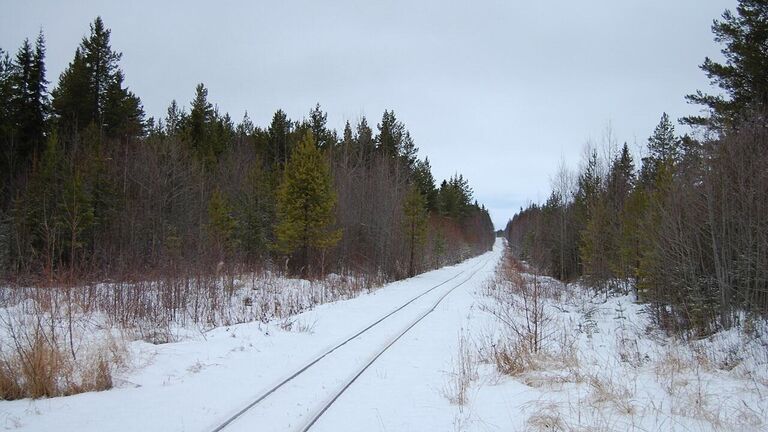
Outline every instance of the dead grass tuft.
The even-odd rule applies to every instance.
[[[454,361],[453,369],[449,374],[449,378],[443,390],[444,395],[453,405],[464,406],[468,401],[468,392],[472,382],[478,378],[477,363],[477,359],[467,338],[463,332],[459,335],[459,341],[457,349],[457,355]]]
[[[568,430],[566,424],[556,405],[548,404],[541,407],[538,412],[527,419],[527,424],[531,431],[552,432],[564,431]]]
[[[4,400],[63,396],[91,391],[100,391],[113,388],[112,371],[118,367],[125,365],[126,350],[113,338],[82,348],[77,353],[67,341],[73,342],[74,338],[55,325],[43,326],[41,321],[31,322],[22,316],[6,315],[2,321],[1,331],[8,336],[8,341],[3,343],[0,349],[0,398]]]

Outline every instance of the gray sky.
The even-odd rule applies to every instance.
[[[642,146],[665,110],[674,119],[699,110],[685,103],[683,95],[708,87],[708,80],[698,68],[705,56],[719,58],[720,47],[713,42],[710,25],[726,8],[735,9],[736,0],[658,0],[464,1],[162,1],[4,1],[0,22],[0,47],[14,54],[26,36],[33,40],[41,26],[47,38],[48,77],[53,88],[94,18],[100,14],[112,32],[112,48],[123,53],[122,65],[128,86],[141,98],[148,116],[163,116],[172,98],[187,106],[200,81],[209,88],[209,99],[239,122],[246,109],[256,124],[265,126],[279,107],[295,120],[305,116],[317,101],[329,114],[329,125],[340,130],[345,122],[365,115],[374,126],[385,109],[393,109],[412,133],[422,157],[428,155],[438,182],[458,171],[468,178],[478,200],[490,208],[496,227],[501,227],[523,204],[547,198],[550,180],[562,159],[575,168],[587,140],[599,142],[609,122],[618,141]]]

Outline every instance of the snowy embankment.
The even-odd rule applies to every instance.
[[[744,325],[703,339],[684,341],[668,336],[653,326],[645,306],[637,303],[633,295],[600,294],[575,284],[566,286],[552,279],[500,267],[494,280],[480,293],[482,314],[470,314],[466,324],[473,335],[458,358],[464,358],[453,378],[467,394],[464,404],[456,407],[455,417],[458,430],[609,431],[697,431],[718,430],[763,431],[768,429],[768,323],[759,319],[747,320]]]

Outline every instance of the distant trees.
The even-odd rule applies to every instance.
[[[327,126],[327,115],[317,103],[304,119],[292,120],[280,109],[265,128],[254,124],[246,113],[238,125],[216,109],[204,84],[198,84],[188,105],[171,102],[163,119],[145,119],[140,99],[125,87],[119,52],[112,48],[109,29],[96,17],[49,97],[45,75],[45,44],[41,33],[34,45],[25,41],[14,58],[0,49],[0,137],[3,188],[0,195],[0,277],[32,283],[65,278],[69,281],[191,275],[219,272],[223,266],[234,271],[276,267],[288,256],[288,271],[310,277],[326,271],[362,273],[381,280],[401,278],[487,250],[493,243],[493,229],[487,210],[474,202],[467,180],[457,173],[438,191],[428,160],[418,160],[416,146],[404,124],[388,109],[374,129],[365,117],[346,125],[341,136]]]
[[[544,206],[533,205],[517,214],[507,226],[506,232],[515,253],[564,280],[570,280],[580,277],[599,289],[622,288],[624,279],[632,281],[641,300],[648,303],[655,319],[667,329],[693,334],[703,334],[738,323],[744,312],[768,315],[768,151],[768,127],[765,122],[766,86],[768,15],[764,1],[741,0],[736,15],[726,10],[722,21],[716,21],[713,30],[718,41],[725,43],[726,64],[719,64],[707,59],[702,68],[726,93],[725,97],[705,95],[701,91],[687,99],[708,106],[709,116],[682,119],[687,124],[704,126],[713,138],[698,141],[688,136],[678,137],[668,116],[664,113],[647,142],[647,154],[637,172],[626,144],[619,155],[608,160],[600,160],[596,152],[590,152],[580,174],[573,201],[562,200],[556,190]],[[574,250],[578,242],[575,271],[563,271],[562,250]],[[579,238],[567,237],[559,246],[551,234],[560,232],[563,225],[577,229]],[[607,173],[601,174],[600,166],[608,167]],[[555,216],[564,215],[565,225]]]

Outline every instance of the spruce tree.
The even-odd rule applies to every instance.
[[[118,62],[122,57],[122,53],[113,51],[110,44],[111,30],[107,29],[99,15],[90,26],[90,36],[82,39],[81,46],[90,81],[90,87],[91,109],[95,120],[100,122],[107,102],[107,93],[114,80],[115,74],[118,70]]]
[[[648,155],[642,159],[642,167],[640,175],[640,182],[645,188],[652,187],[662,165],[673,165],[680,161],[682,156],[681,143],[675,134],[674,128],[667,114],[663,113],[659,123],[655,128],[653,133],[648,139]]]
[[[360,160],[356,157],[359,156],[351,125],[349,121],[346,121],[342,134],[342,138],[340,143],[342,158],[342,162],[344,166],[350,166],[354,165],[354,162],[358,162]]]
[[[246,110],[244,114],[243,118],[236,128],[235,131],[238,138],[242,139],[251,135],[254,133],[255,127]]]
[[[11,81],[12,63],[9,54],[0,48],[0,172],[0,181],[2,181],[2,189],[0,189],[0,205],[4,205],[10,194],[11,182],[15,169],[14,164],[15,154],[12,119],[11,99],[12,95],[12,85]]]
[[[437,211],[438,192],[435,185],[435,181],[431,171],[431,166],[427,157],[422,161],[416,160],[412,174],[412,178],[413,182],[425,199],[426,209],[430,211]]]
[[[370,167],[373,159],[375,148],[375,141],[371,127],[367,124],[367,120],[363,115],[356,127],[356,143],[361,158],[367,167]]]
[[[139,98],[122,86],[124,78],[118,64],[123,54],[112,50],[110,43],[110,30],[106,28],[101,18],[97,17],[90,27],[89,37],[84,37],[75,53],[75,57],[60,77],[58,86],[53,93],[53,106],[59,122],[59,127],[69,133],[79,133],[91,124],[95,124],[101,135],[117,139],[122,132],[141,136],[144,126],[144,115]]]
[[[177,100],[172,100],[166,112],[165,125],[165,132],[167,136],[176,136],[181,133],[183,124],[187,121],[185,112],[178,105]]]
[[[393,159],[400,159],[409,169],[412,168],[416,158],[417,149],[412,138],[402,122],[398,121],[394,112],[385,110],[381,122],[377,126],[379,132],[375,140],[376,144],[376,148],[380,154]]]
[[[632,260],[622,253],[623,246],[622,241],[625,230],[625,224],[633,222],[628,221],[628,203],[633,190],[635,179],[634,164],[626,143],[625,143],[619,156],[614,162],[609,173],[606,194],[607,216],[608,220],[605,228],[609,233],[610,242],[608,256],[613,274],[620,278],[625,279],[634,275],[632,268]]]
[[[313,249],[322,251],[335,245],[341,239],[341,230],[333,230],[334,216],[333,210],[336,202],[336,195],[332,188],[332,181],[328,164],[320,151],[316,146],[312,134],[308,131],[293,151],[284,171],[283,181],[279,188],[277,198],[278,224],[275,230],[278,251],[288,254],[295,254],[298,261],[294,266],[305,276],[309,273],[310,253]]]
[[[57,125],[61,131],[68,135],[76,134],[93,122],[95,117],[89,95],[91,91],[89,78],[85,59],[78,47],[72,61],[60,76],[58,85],[52,92],[52,103]]]
[[[12,113],[11,109],[12,91],[12,80],[11,80],[13,64],[8,53],[0,47],[0,139],[3,139],[2,145],[5,149],[5,141],[10,133]]]
[[[266,153],[267,157],[267,162],[270,166],[277,167],[285,165],[291,152],[289,137],[292,127],[291,123],[286,114],[282,110],[278,110],[274,114],[270,125],[267,132],[268,138]]]
[[[603,178],[602,180],[599,171],[599,161],[596,150],[592,150],[589,154],[583,172],[579,175],[577,183],[577,188],[574,198],[573,206],[574,216],[574,231],[578,233],[577,248],[582,272],[586,270],[583,265],[585,242],[589,242],[593,241],[588,236],[595,231],[588,231],[589,224],[598,210],[598,205],[601,199]]]
[[[49,109],[45,75],[45,41],[41,32],[33,48],[28,39],[24,41],[13,62],[10,77],[10,99],[11,125],[14,143],[16,149],[14,157],[18,165],[23,166],[29,161],[33,154],[41,153],[45,142],[46,124]]]
[[[207,163],[211,161],[213,155],[208,147],[211,141],[213,117],[214,113],[212,104],[207,99],[208,92],[203,83],[196,85],[195,96],[191,104],[190,113],[187,119],[186,130],[186,135],[189,147],[199,160]]]
[[[472,200],[472,190],[469,186],[468,182],[461,174],[456,174],[447,181],[445,179],[441,184],[437,197],[439,211],[441,215],[460,220],[467,216],[470,209],[470,205]]]
[[[142,136],[145,127],[144,114],[140,99],[126,88],[123,87],[123,73],[118,70],[115,75],[107,90],[103,116],[104,133],[107,137],[112,138],[128,139],[129,137]]]
[[[311,129],[315,139],[316,145],[322,150],[330,149],[334,145],[332,133],[327,129],[327,113],[323,112],[318,102],[315,107],[310,112],[310,116],[309,121]]]

